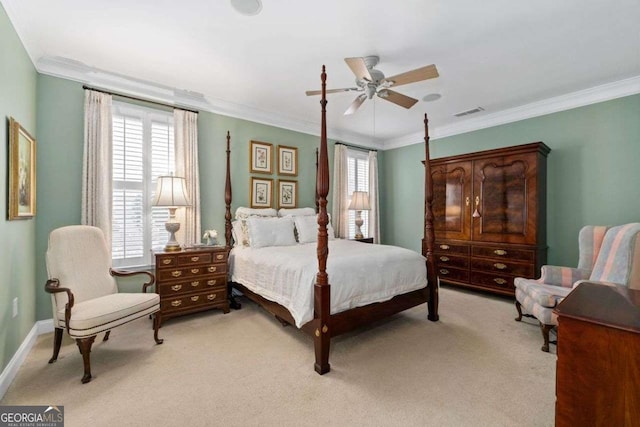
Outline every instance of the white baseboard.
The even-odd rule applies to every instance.
[[[53,319],[45,320],[36,322],[16,352],[0,375],[0,399],[3,398],[6,392],[16,376],[19,370],[35,343],[38,336],[47,333],[54,331]]]

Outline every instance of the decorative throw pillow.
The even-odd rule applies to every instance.
[[[293,217],[298,236],[298,242],[301,243],[317,242],[318,224],[316,215],[312,216],[297,216]],[[327,224],[328,239],[331,240],[335,239],[335,234],[330,222]]]
[[[235,219],[246,219],[251,216],[270,217],[276,217],[277,213],[276,209],[270,208],[258,208],[238,207],[235,214]]]
[[[287,246],[296,244],[294,233],[293,221],[290,217],[278,218],[250,217],[246,220],[249,232],[249,243],[252,248],[256,248],[272,246]]]
[[[316,214],[315,209],[308,207],[304,208],[282,208],[278,210],[278,216],[282,217],[289,216],[304,216],[308,215],[315,216]]]

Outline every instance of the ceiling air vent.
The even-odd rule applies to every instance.
[[[475,108],[454,114],[455,117],[461,117],[477,113],[485,110],[481,107],[477,107]]]

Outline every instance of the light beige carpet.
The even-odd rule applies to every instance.
[[[305,426],[310,425],[389,426],[552,426],[554,421],[556,346],[549,355],[540,351],[542,336],[536,324],[514,322],[516,311],[510,300],[445,288],[440,289],[440,322],[428,322],[426,304],[395,316],[374,326],[332,340],[330,373],[320,377],[313,370],[314,356],[312,338],[292,327],[282,327],[272,316],[243,298],[243,308],[225,315],[217,310],[166,321],[159,335],[166,340],[160,347],[154,343],[150,320],[144,319],[114,330],[108,342],[96,340],[92,353],[93,382],[81,385],[82,361],[74,342],[65,337],[58,361],[49,366],[53,334],[41,335],[0,404],[65,405],[65,426]]]

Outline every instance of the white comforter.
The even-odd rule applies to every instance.
[[[331,285],[331,314],[352,308],[390,299],[395,295],[426,287],[426,260],[419,254],[410,250],[393,246],[368,244],[354,241],[336,239],[329,241],[329,253],[327,265],[328,278]],[[316,242],[289,246],[254,248],[234,248],[230,255],[230,270],[231,280],[242,284],[254,292],[287,308],[291,313],[298,328],[313,319],[313,287],[318,269],[316,250]]]

